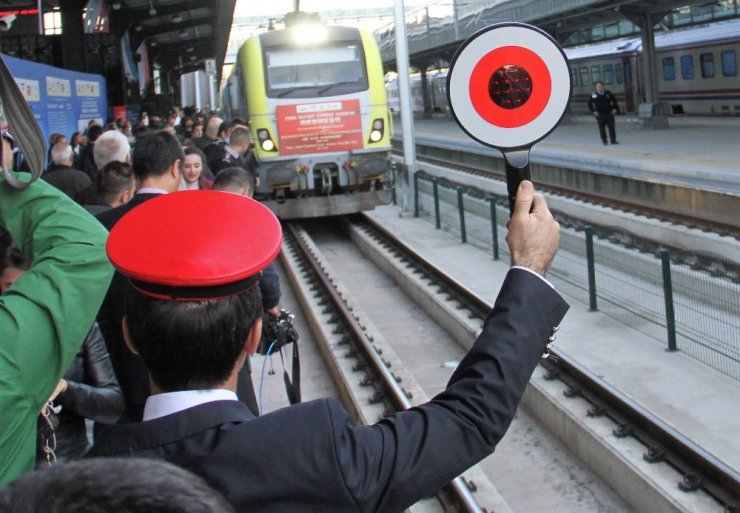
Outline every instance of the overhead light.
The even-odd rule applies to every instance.
[[[155,47],[156,47],[158,43],[156,42],[158,41],[153,40],[150,42],[150,46]]]
[[[171,22],[174,23],[180,23],[183,19],[183,17],[181,15],[177,14],[178,15],[173,15],[171,18]]]
[[[134,28],[135,31],[137,32],[141,32],[142,30],[142,26],[140,25],[136,25]]]
[[[119,2],[113,2],[111,5],[112,9],[115,11],[117,11],[121,9],[121,3]]]
[[[197,57],[195,55],[191,55],[190,58],[190,60],[196,60]]]
[[[186,29],[184,29],[179,32],[180,37],[186,38],[189,34],[188,30]]]
[[[157,12],[153,5],[152,0],[150,0],[149,3],[150,7],[148,12],[151,17],[156,16]]]
[[[193,52],[194,50],[194,48],[192,47],[190,47],[185,50],[188,52]]]

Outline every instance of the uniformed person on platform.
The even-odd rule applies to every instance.
[[[608,127],[609,135],[609,141],[613,144],[618,144],[616,137],[615,122],[614,116],[619,112],[618,103],[615,96],[609,91],[604,88],[603,82],[597,81],[594,85],[595,89],[591,94],[588,104],[588,108],[596,118],[598,125],[600,137],[604,145],[608,145],[607,140],[606,128]]]
[[[165,459],[196,473],[222,493],[238,512],[398,512],[432,493],[472,465],[489,455],[507,430],[529,380],[569,306],[543,277],[557,250],[560,231],[543,198],[535,194],[531,182],[524,181],[519,189],[507,239],[514,264],[504,280],[495,305],[474,345],[453,374],[445,390],[427,403],[390,416],[373,425],[356,425],[337,399],[323,399],[291,406],[256,418],[236,397],[236,377],[247,355],[255,351],[261,332],[261,306],[256,276],[280,251],[281,235],[278,221],[266,207],[246,197],[214,191],[184,191],[149,200],[122,218],[109,235],[107,250],[113,265],[130,280],[125,309],[124,333],[127,344],[141,355],[150,372],[152,393],[146,404],[143,422],[110,426],[100,432],[91,456],[141,456]],[[216,216],[220,223],[182,223],[183,217],[201,218],[204,211]]]

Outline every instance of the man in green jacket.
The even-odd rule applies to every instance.
[[[96,220],[57,189],[39,180],[22,190],[14,189],[0,175],[0,225],[6,227],[21,252],[33,261],[31,269],[0,297],[0,487],[34,467],[36,440],[36,421],[40,411],[81,346],[92,324],[109,285],[113,270],[106,257],[105,248],[107,232]]]

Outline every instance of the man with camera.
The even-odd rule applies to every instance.
[[[535,194],[531,182],[524,181],[519,188],[507,238],[513,264],[477,341],[452,376],[445,390],[427,403],[390,416],[371,426],[355,425],[336,398],[311,401],[256,417],[235,397],[237,375],[247,355],[253,353],[260,339],[262,319],[257,275],[280,251],[281,235],[278,222],[265,206],[246,198],[213,191],[163,196],[146,203],[118,223],[109,236],[108,251],[111,261],[131,282],[125,308],[124,334],[127,344],[141,355],[149,371],[152,389],[142,423],[109,426],[101,432],[91,453],[94,457],[120,455],[162,458],[198,473],[225,496],[237,511],[272,512],[320,511],[325,512],[398,512],[430,494],[491,453],[508,428],[528,382],[569,306],[543,278],[556,252],[560,233],[543,197]],[[175,221],[194,211],[207,211],[222,221],[217,228],[207,224],[185,236]],[[154,269],[144,263],[160,255],[170,239],[178,248],[168,252],[167,265]]]
[[[258,352],[264,355],[268,353],[272,354],[280,350],[284,344],[277,344],[271,348],[267,341],[277,341],[279,337],[284,337],[292,327],[292,323],[287,322],[289,318],[282,314],[278,306],[281,295],[279,280],[279,276],[273,264],[269,264],[261,272],[258,283],[262,300],[262,306],[266,316],[263,323],[263,333],[262,342],[258,348]],[[249,198],[253,197],[255,184],[253,175],[244,168],[236,166],[231,166],[221,170],[214,179],[212,190],[235,193]],[[239,375],[237,394],[239,400],[245,403],[256,416],[260,413],[251,376],[251,365],[249,357]],[[300,384],[294,380],[287,389],[291,403],[300,402]],[[294,358],[297,358],[298,351],[297,346],[293,346]],[[294,367],[300,364],[294,360]],[[297,333],[294,341],[298,342]]]

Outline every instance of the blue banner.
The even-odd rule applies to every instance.
[[[48,144],[50,134],[55,133],[65,134],[69,139],[74,132],[84,132],[90,120],[95,118],[102,126],[107,116],[107,93],[105,79],[99,75],[76,72],[2,55],[3,58],[36,118],[45,137],[45,144]]]

